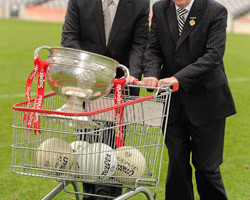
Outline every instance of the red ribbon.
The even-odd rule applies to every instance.
[[[38,56],[34,61],[34,66],[33,70],[29,76],[26,83],[26,96],[27,102],[26,107],[29,108],[31,104],[31,98],[30,94],[32,83],[32,82],[36,83],[35,79],[38,73],[38,85],[37,83],[38,90],[35,96],[35,98],[34,103],[32,108],[35,109],[41,109],[43,104],[44,95],[45,81],[45,74],[48,66],[48,62],[41,60]],[[37,113],[32,112],[28,114],[27,112],[24,113],[23,122],[27,123],[26,127],[28,128],[32,128],[34,122],[34,129],[38,129],[38,131],[41,135],[40,126],[40,113],[36,112]],[[36,134],[36,130],[34,130],[35,135]]]
[[[123,128],[122,123],[123,125],[123,107],[118,107],[120,108],[115,109],[115,143],[117,147],[118,148],[124,146],[124,141]],[[123,103],[123,99],[122,92],[123,87],[126,82],[126,79],[124,78],[120,78],[122,79],[116,79],[114,80],[115,96],[115,105]]]

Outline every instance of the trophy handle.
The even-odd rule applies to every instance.
[[[120,65],[116,68],[119,68],[123,70],[124,74],[125,75],[121,78],[125,78],[126,79],[130,76],[129,71],[127,67],[121,64],[118,64]]]
[[[34,58],[35,60],[38,56],[40,50],[43,49],[48,49],[49,50],[53,47],[47,46],[40,46],[42,47],[38,47],[34,52]]]

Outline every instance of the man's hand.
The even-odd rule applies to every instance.
[[[135,84],[139,82],[140,81],[136,78],[132,76],[129,76],[127,79],[126,83],[129,84]]]
[[[171,84],[173,87],[173,92],[178,91],[179,89],[179,84],[178,80],[174,77],[169,77],[171,78],[166,78],[159,80],[158,85],[156,86],[160,87],[162,85]]]
[[[142,83],[144,86],[153,87],[157,87],[158,83],[158,79],[154,77],[145,77],[142,82]]]

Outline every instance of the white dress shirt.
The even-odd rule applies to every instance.
[[[189,4],[185,7],[184,7],[188,12],[183,15],[184,19],[186,20],[190,11],[192,6],[194,2],[194,0],[191,0]],[[177,9],[180,8],[176,5],[175,4],[176,10],[176,14],[178,15]]]

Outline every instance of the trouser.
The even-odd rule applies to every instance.
[[[122,188],[117,187],[113,187],[109,186],[95,184],[83,183],[83,188],[85,193],[89,193],[93,194],[104,195],[116,197],[120,196],[122,193]],[[83,200],[102,200],[106,199],[108,200],[108,198],[103,198],[93,197],[85,195],[83,198]]]
[[[222,162],[223,158],[224,134],[225,126],[225,119],[204,125],[200,126],[194,126],[188,118],[183,108],[181,108],[180,114],[174,122],[170,124],[168,124],[165,142],[168,149],[169,159],[169,163],[166,184],[166,191],[165,196],[166,200],[193,200],[194,198],[192,180],[192,169],[190,163],[190,157],[192,154],[192,162],[195,168],[195,173],[197,185],[197,189],[201,200],[226,200],[227,198],[222,180],[219,166]]]
[[[122,188],[120,187],[114,187],[102,185],[95,184],[83,183],[83,187],[84,193],[97,194],[110,196],[117,197],[121,195],[122,193]],[[86,141],[90,143],[98,142],[99,143],[104,143],[108,145],[114,149],[116,149],[115,140],[115,133],[114,129],[109,129],[111,130],[103,131],[102,134],[102,138],[97,134],[96,136],[86,135],[82,134],[80,139]],[[139,88],[135,88],[131,87],[132,88],[129,88],[131,97],[132,96],[138,96],[139,94]],[[106,198],[101,198],[93,197],[86,195],[84,195],[83,200],[89,200],[100,199],[104,200]],[[114,122],[107,122],[102,126],[105,127],[112,127],[114,126]],[[125,139],[126,127],[126,126],[123,126],[124,137]],[[128,95],[128,94],[127,90],[124,90],[124,94],[122,95]],[[84,102],[83,107],[85,107],[85,103]],[[113,93],[113,91],[110,92]]]
[[[114,149],[116,149],[116,146],[114,141],[115,139],[115,133],[114,129],[110,129],[103,131],[98,134],[98,130],[95,130],[95,132],[94,136],[90,134],[81,134],[80,140],[86,141],[90,143],[96,143],[96,142],[100,143],[104,143],[110,146]],[[83,189],[84,193],[86,193],[102,195],[117,197],[121,195],[122,193],[122,188],[120,187],[113,187],[104,185],[85,183],[83,183]],[[107,199],[108,200],[108,198],[101,198],[85,195],[84,194],[83,200],[96,200],[100,199],[103,200]],[[107,122],[101,125],[104,127],[113,127],[115,123],[111,122]],[[89,130],[85,130],[86,133]]]

